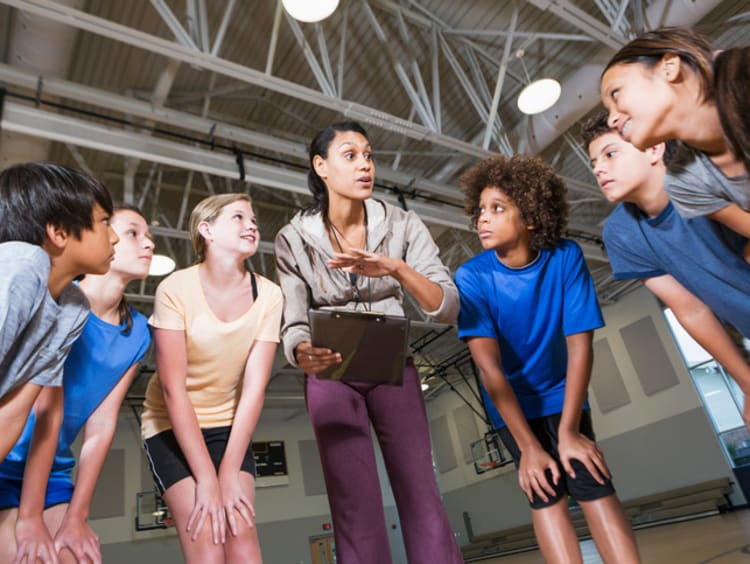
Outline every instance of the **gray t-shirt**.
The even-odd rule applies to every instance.
[[[733,203],[746,210],[750,210],[750,177],[746,174],[728,179],[705,154],[682,143],[670,161],[664,183],[665,188],[678,213],[685,218],[699,217],[714,213]]]
[[[50,269],[50,258],[41,247],[22,242],[0,243],[0,397],[20,385],[28,382],[46,386],[58,386],[62,384],[63,365],[72,345],[80,334],[87,319],[89,303],[78,286],[72,283],[65,288],[55,302],[47,288]]]

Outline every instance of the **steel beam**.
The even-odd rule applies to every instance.
[[[349,2],[345,2],[343,7],[342,24],[340,31],[340,41],[337,68],[337,93],[339,98],[343,99],[343,87],[347,38],[348,34],[348,24]]]
[[[363,0],[364,11],[377,38],[390,59],[395,72],[405,91],[408,97],[424,125],[435,132],[437,128],[428,100],[422,97],[412,85],[404,66],[395,54],[388,37],[371,8],[367,0]],[[426,93],[423,86],[421,91]]]
[[[528,0],[526,1],[543,11],[550,11],[598,41],[606,45],[612,49],[618,49],[625,44],[625,39],[618,33],[614,31],[567,0]]]
[[[162,18],[165,23],[180,44],[189,49],[197,51],[198,48],[188,33],[182,26],[178,19],[171,10],[164,0],[151,0],[151,4]],[[19,6],[14,6],[20,9],[24,9]]]
[[[341,100],[295,83],[268,75],[264,73],[158,37],[57,3],[51,0],[0,0],[4,4],[82,29],[92,33],[122,42],[143,50],[185,62],[192,66],[212,71],[218,74],[261,87],[303,101],[341,113],[345,117],[367,123],[391,132],[398,133],[417,140],[444,146],[465,154],[483,158],[495,154],[468,142],[433,131],[424,126],[406,121],[398,117],[355,102]]]
[[[298,44],[302,50],[305,58],[323,94],[330,97],[336,97],[333,84],[329,82],[328,78],[322,69],[297,20],[285,12],[285,16],[288,23]]]
[[[323,69],[330,85],[335,95],[340,98],[340,95],[336,89],[335,84],[336,83],[333,72],[325,36],[322,30],[322,27],[320,23],[316,23],[314,27],[317,41],[319,54],[323,65]]]
[[[283,10],[281,0],[277,0],[276,5],[273,26],[268,51],[265,70],[265,75],[272,75],[273,64],[275,56],[278,37]]]
[[[442,117],[440,93],[439,48],[439,44],[436,26],[433,25],[430,31],[431,35],[431,46],[432,90],[432,100],[433,112],[437,129],[438,131],[442,131]]]
[[[234,179],[239,177],[234,155],[208,151],[130,131],[114,129],[97,124],[15,103],[6,103],[3,118],[0,127],[7,130],[120,155]],[[309,196],[304,173],[245,159],[245,182],[256,184]],[[457,208],[412,200],[409,207],[428,223],[463,229],[467,228],[466,218]],[[391,194],[381,193],[377,197],[395,205],[399,205],[397,198]]]
[[[226,123],[216,121],[116,94],[80,85],[64,80],[45,77],[43,81],[44,88],[43,92],[140,118],[153,122],[163,123],[199,134],[207,138],[211,135],[218,139],[224,139],[233,143],[250,145],[306,161],[308,156],[307,148],[301,143],[296,143]],[[426,193],[451,199],[459,199],[460,195],[455,187],[404,173],[392,171],[384,167],[378,170],[378,177],[383,181],[413,188]],[[39,78],[33,74],[8,65],[0,64],[0,82],[35,89]]]
[[[236,0],[229,0],[228,4],[226,8],[210,52],[212,56],[217,56],[222,45],[236,2]]]
[[[499,69],[488,118],[487,125],[482,145],[486,149],[488,149],[492,133],[492,126],[494,123],[498,108],[506,71],[510,57],[513,38],[513,33],[517,24],[519,9],[516,7],[513,12],[510,25],[509,32],[506,38],[503,54]]]
[[[543,32],[523,31],[519,30],[512,32],[505,30],[483,30],[471,29],[453,28],[444,31],[444,35],[455,35],[467,37],[503,38],[509,35],[520,38],[526,38],[534,40],[548,40],[578,42],[595,42],[594,38],[588,35],[578,34],[552,33]]]

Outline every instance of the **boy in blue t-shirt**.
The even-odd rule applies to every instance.
[[[33,404],[36,420],[23,483],[46,484],[54,456],[62,417],[62,368],[72,345],[81,332],[88,316],[88,302],[73,280],[82,274],[102,274],[107,272],[118,238],[109,225],[112,208],[111,198],[105,187],[86,173],[48,163],[27,163],[10,167],[0,173],[0,430],[0,462],[19,438]],[[57,562],[56,550],[38,509],[21,500],[15,537],[30,561]]]
[[[646,287],[669,308],[686,331],[732,375],[745,395],[743,418],[750,428],[750,402],[746,399],[750,388],[750,368],[719,320],[730,324],[746,337],[750,339],[750,266],[742,256],[749,240],[708,217],[684,218],[676,212],[664,188],[666,146],[662,143],[641,152],[607,124],[607,114],[603,112],[584,124],[581,132],[591,159],[593,170],[603,194],[610,201],[620,203],[605,221],[603,236],[614,275],[618,279],[641,279]]]
[[[595,442],[586,397],[592,366],[592,331],[604,325],[592,281],[578,244],[561,238],[568,217],[563,181],[541,159],[517,155],[511,158],[495,157],[479,162],[460,179],[466,210],[471,216],[485,251],[462,265],[455,275],[460,294],[459,337],[466,340],[481,377],[483,392],[493,423],[517,464],[520,486],[529,499],[536,537],[545,560],[581,561],[578,539],[568,512],[568,494],[580,503],[598,550],[605,562],[640,562],[634,536],[610,480],[610,474],[601,451]]]

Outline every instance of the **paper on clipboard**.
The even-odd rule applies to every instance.
[[[309,315],[313,347],[328,348],[341,354],[343,360],[341,364],[334,365],[317,374],[317,378],[357,382],[401,384],[407,355],[409,322],[406,317],[348,310],[310,310]]]

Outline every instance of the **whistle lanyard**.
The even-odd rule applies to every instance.
[[[372,308],[371,303],[371,281],[370,277],[367,277],[368,300],[366,303],[362,298],[357,283],[359,276],[353,272],[347,273],[344,272],[348,279],[351,287],[355,303],[364,305],[363,306],[366,312],[371,312]],[[343,253],[345,253],[338,236],[338,230],[326,216],[326,223],[330,226],[330,230],[339,249]],[[365,220],[364,225],[365,227],[364,250],[367,251],[367,214],[365,208]],[[342,233],[341,236],[347,242]],[[353,247],[350,243],[349,247]]]

